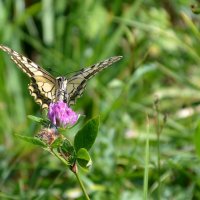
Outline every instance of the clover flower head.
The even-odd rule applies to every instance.
[[[43,128],[37,135],[37,137],[41,139],[41,140],[47,144],[51,145],[59,136],[59,135],[58,131],[56,127],[52,127],[48,128]]]
[[[57,102],[52,103],[49,105],[48,116],[48,117],[52,123],[58,127],[66,127],[68,125],[72,126],[73,125],[77,122],[79,115],[74,112],[65,102],[61,101],[57,101]]]

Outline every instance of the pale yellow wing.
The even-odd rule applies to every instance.
[[[72,105],[75,104],[77,98],[79,98],[82,94],[86,86],[87,80],[91,79],[94,76],[101,71],[114,63],[118,61],[123,57],[121,56],[116,56],[112,57],[103,61],[83,69],[78,72],[70,78],[68,80],[67,88],[67,92],[69,96],[69,100],[68,105]]]
[[[41,67],[26,57],[7,47],[2,45],[0,45],[0,49],[4,51],[10,55],[12,60],[13,60],[21,70],[31,78],[31,82],[28,87],[31,95],[33,96],[36,102],[42,106],[42,108],[48,108],[48,106],[55,98],[55,85],[56,81],[54,77]]]

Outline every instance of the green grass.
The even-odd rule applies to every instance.
[[[93,166],[88,173],[81,171],[81,177],[91,198],[95,200],[106,199],[112,200],[141,199],[146,195],[150,199],[200,199],[200,162],[198,154],[199,150],[198,142],[199,132],[196,128],[199,124],[200,52],[199,16],[192,13],[188,1],[169,1],[168,6],[164,3],[155,1],[110,1],[69,1],[61,0],[57,1],[47,0],[34,2],[22,0],[15,1],[9,0],[5,2],[0,1],[0,43],[6,45],[30,58],[56,76],[61,75],[68,75],[73,72],[114,55],[123,55],[122,60],[89,81],[85,93],[73,108],[75,111],[86,115],[85,121],[100,114],[101,118],[100,131],[94,146],[90,151],[93,162]],[[29,80],[16,66],[5,53],[0,53],[0,157],[0,199],[49,199],[83,199],[80,188],[73,174],[65,169],[64,165],[49,154],[36,146],[32,146],[16,138],[14,134],[23,134],[29,136],[36,134],[39,128],[35,123],[28,119],[26,115],[34,115],[41,116],[41,110],[34,102],[28,91],[27,86]],[[162,123],[163,116],[167,113],[167,121],[161,133],[159,142],[157,138],[156,115],[154,107],[155,95],[159,97],[159,119]],[[66,137],[73,138],[80,125],[66,133]],[[158,156],[160,160],[160,169],[158,174]],[[148,138],[149,151],[146,144]],[[144,175],[146,180],[144,190]],[[158,155],[158,142],[160,150]],[[147,124],[147,115],[149,119]]]

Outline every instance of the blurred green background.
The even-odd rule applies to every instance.
[[[54,75],[66,75],[114,55],[122,55],[123,59],[101,73],[90,81],[84,94],[73,108],[77,112],[85,114],[85,118],[81,125],[90,118],[100,114],[101,122],[99,134],[91,153],[93,165],[89,172],[79,171],[91,198],[95,200],[107,199],[112,200],[143,199],[144,193],[143,189],[144,181],[145,154],[146,142],[149,137],[149,174],[148,195],[149,199],[200,199],[200,128],[195,128],[199,125],[200,99],[199,87],[200,83],[200,35],[199,31],[200,23],[200,16],[193,14],[190,7],[193,2],[185,0],[140,1],[121,0],[111,1],[73,0],[69,1],[63,0],[56,1],[50,0],[33,1],[29,0],[4,1],[0,0],[0,43],[6,45],[28,57]],[[31,136],[37,133],[39,127],[27,118],[27,114],[41,116],[41,110],[29,94],[27,87],[29,80],[16,66],[5,53],[0,53],[0,199],[32,199],[36,200],[71,199],[83,199],[80,188],[72,173],[66,169],[62,163],[40,148],[21,141],[14,136],[15,133]],[[164,115],[168,115],[158,142],[156,131],[158,127],[154,102],[158,98],[160,125]],[[79,127],[76,127],[64,134],[72,140]],[[160,173],[157,164],[158,154],[160,161]],[[157,152],[160,145],[160,153]]]

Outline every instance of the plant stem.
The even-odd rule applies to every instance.
[[[90,199],[82,182],[78,174],[78,172],[76,164],[75,163],[73,167],[74,169],[75,170],[71,169],[71,170],[75,175],[77,179],[82,190],[86,200],[90,200]],[[49,151],[54,155],[67,166],[69,167],[69,163],[62,158],[58,153],[52,150]]]
[[[148,199],[148,182],[149,166],[149,152],[150,154],[149,149],[149,119],[147,114],[147,135],[146,139],[145,152],[145,164],[144,179],[143,194],[144,194],[143,199],[146,200]]]
[[[86,200],[90,200],[90,199],[83,184],[78,174],[78,172],[74,172],[75,175],[79,183],[81,188]]]
[[[160,161],[160,136],[162,129],[161,124],[160,126],[159,112],[160,114],[159,107],[159,101],[158,99],[154,102],[155,110],[155,124],[156,128],[157,142],[157,165],[158,175],[157,173],[158,179],[158,188],[157,192],[158,190],[157,194],[158,196],[157,195],[158,200],[160,200],[160,188],[161,184],[160,175],[161,168]]]
[[[49,151],[55,156],[62,162],[67,166],[69,166],[69,163],[65,160],[56,152],[52,149]]]

